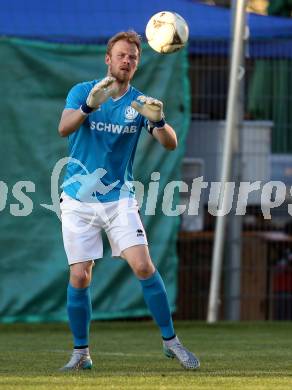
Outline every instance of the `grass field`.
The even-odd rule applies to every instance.
[[[57,370],[65,363],[71,352],[71,337],[66,325],[62,324],[24,325],[20,324],[10,325],[0,325],[0,389],[22,390],[87,389],[175,389],[179,390],[194,389],[219,390],[256,389],[292,389],[292,323],[223,323],[212,326],[196,322],[176,322],[176,329],[181,340],[201,358],[201,368],[196,371],[187,371],[181,368],[177,361],[165,358],[161,351],[161,343],[159,334],[152,322],[94,322],[92,326],[91,339],[91,354],[95,365],[91,371],[70,373],[61,373]]]

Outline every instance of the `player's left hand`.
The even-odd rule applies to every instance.
[[[160,101],[154,98],[142,95],[138,96],[136,100],[132,101],[131,106],[143,116],[147,118],[148,120],[154,124],[161,121],[164,117],[163,108],[163,103]]]

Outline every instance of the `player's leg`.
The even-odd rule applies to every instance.
[[[89,352],[89,332],[92,310],[90,292],[90,286],[92,271],[93,261],[84,261],[86,262],[75,263],[70,266],[70,278],[67,290],[67,312],[69,321],[69,325],[73,336],[74,347],[72,356],[68,363],[61,369],[62,371],[82,369],[90,369],[92,366],[92,361]]]
[[[168,302],[165,288],[159,272],[155,268],[151,260],[148,250],[146,234],[139,215],[137,203],[135,199],[123,200],[107,206],[112,208],[113,217],[109,219],[111,221],[106,230],[112,249],[113,256],[121,256],[126,259],[140,281],[145,300],[153,317],[160,328],[163,337],[167,338],[171,338],[175,336]]]
[[[139,245],[126,248],[121,255],[128,263],[139,280],[140,281],[145,301],[155,321],[160,329],[163,339],[170,339],[176,336],[175,335],[171,314],[166,291],[163,281],[158,271],[154,266],[149,255],[148,246],[144,245]]]
[[[70,328],[73,336],[74,347],[72,356],[68,363],[61,369],[62,371],[81,369],[86,369],[91,368],[92,362],[89,353],[89,332],[92,308],[91,307],[90,286],[93,263],[93,259],[102,257],[102,242],[100,232],[100,228],[92,222],[92,208],[67,196],[63,196],[63,200],[61,204],[62,228],[64,245],[70,268],[70,278],[67,290],[67,310]]]
[[[169,357],[177,357],[184,367],[189,368],[196,368],[200,365],[198,359],[184,348],[179,341],[175,334],[169,305],[166,290],[162,279],[159,273],[155,268],[151,260],[148,249],[148,245],[146,235],[138,210],[137,202],[133,200],[128,202],[121,201],[119,205],[119,210],[111,220],[111,222],[106,230],[112,249],[113,256],[121,256],[125,258],[139,280],[141,285],[145,301],[155,321],[159,327],[162,335],[165,354]]]
[[[166,291],[163,281],[159,273],[155,268],[151,260],[147,245],[139,245],[125,249],[120,255],[125,258],[139,280],[141,284],[145,301],[155,321],[160,329],[163,340],[163,348],[166,356],[172,358],[176,357],[180,362],[184,368],[193,369],[198,368],[200,364],[198,358],[181,344],[178,338],[175,334],[174,328]]]

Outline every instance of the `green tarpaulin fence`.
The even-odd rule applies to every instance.
[[[291,59],[280,58],[286,54],[284,50],[282,54],[279,49],[278,58],[272,58],[258,59],[255,64],[254,71],[250,83],[248,94],[248,111],[252,116],[253,119],[265,119],[272,120],[274,124],[272,134],[272,153],[291,153],[292,149],[292,114],[290,100],[292,86]],[[268,2],[268,15],[290,17],[292,9],[292,0],[274,0]],[[265,42],[268,46],[269,41]]]
[[[272,143],[272,153],[291,153],[292,149],[292,113],[290,101],[292,86],[291,60],[285,59],[259,59],[256,63],[252,77],[249,85],[248,98],[248,111],[252,116],[253,119],[268,120],[273,120]]]
[[[27,321],[66,321],[66,295],[68,268],[61,237],[61,224],[55,213],[41,206],[41,204],[51,204],[51,175],[57,162],[67,155],[67,139],[60,138],[57,132],[57,126],[68,90],[77,82],[103,77],[106,71],[104,60],[105,47],[88,45],[63,45],[3,38],[0,42],[1,61],[0,66],[0,116],[1,120],[0,209],[1,232],[0,283],[0,322]],[[134,171],[135,179],[144,183],[146,196],[151,173],[155,171],[160,171],[159,194],[155,216],[144,216],[145,196],[142,211],[142,218],[148,234],[151,256],[164,278],[172,310],[175,310],[177,268],[176,239],[179,221],[178,217],[166,217],[161,209],[164,187],[170,180],[178,180],[180,176],[180,164],[184,151],[184,145],[190,117],[189,90],[187,74],[187,55],[185,51],[166,56],[156,54],[149,47],[143,47],[143,56],[133,84],[146,94],[162,99],[165,103],[166,118],[178,132],[179,146],[175,152],[166,152],[145,130],[139,142]],[[109,248],[105,241],[105,258],[96,262],[92,283],[93,319],[106,319],[148,315],[138,283],[125,261],[111,259]]]

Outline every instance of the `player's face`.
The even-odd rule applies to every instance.
[[[139,60],[139,52],[137,47],[134,43],[130,43],[124,40],[120,40],[115,43],[111,49],[111,53],[106,55],[106,63],[108,66],[109,74],[117,79],[121,83],[125,83],[129,82],[132,78],[137,68]]]

